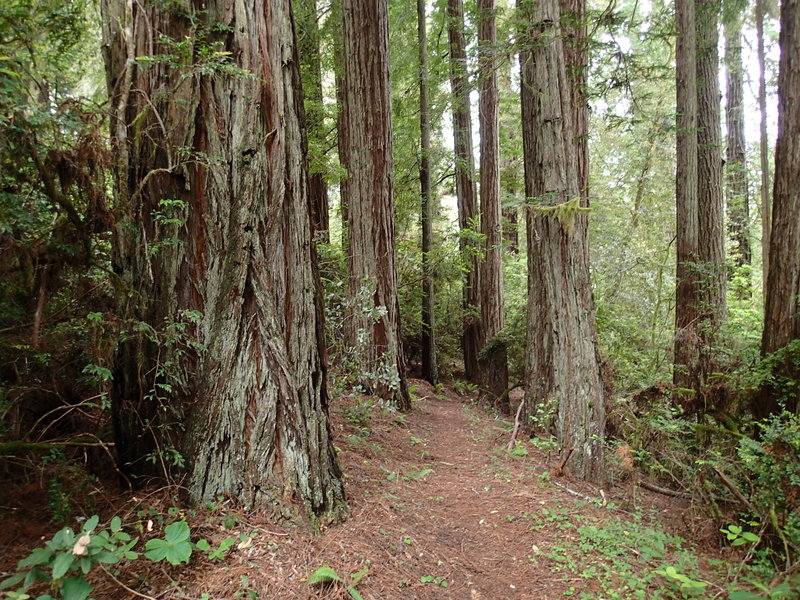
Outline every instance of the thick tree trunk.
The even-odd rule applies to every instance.
[[[317,0],[302,0],[294,3],[294,14],[297,27],[297,41],[303,79],[305,118],[308,141],[309,181],[309,196],[311,208],[312,229],[316,240],[329,244],[329,205],[325,158],[327,141],[322,83],[321,52],[317,4]]]
[[[677,29],[676,52],[677,131],[676,136],[676,245],[677,249],[674,366],[673,380],[676,386],[685,389],[699,389],[700,343],[697,327],[698,305],[697,264],[699,260],[698,247],[698,220],[697,171],[698,167],[697,128],[698,101],[697,97],[695,17],[695,0],[676,0],[676,25]]]
[[[421,150],[420,163],[422,249],[423,286],[422,315],[422,377],[434,386],[438,381],[435,343],[436,341],[434,307],[434,279],[430,259],[430,253],[432,249],[434,209],[432,195],[430,156],[431,147],[430,112],[428,93],[427,36],[426,27],[425,0],[417,0],[418,30]]]
[[[749,224],[750,219],[749,206],[749,190],[747,174],[744,120],[742,45],[742,13],[737,10],[725,24],[726,103],[727,144],[726,149],[726,180],[728,227],[728,236],[732,243],[733,264],[738,267],[751,264],[751,250]],[[744,297],[750,296],[749,273],[746,286],[741,290]]]
[[[448,0],[447,8],[450,57],[450,78],[452,94],[452,104],[456,189],[460,230],[462,234],[460,241],[460,249],[467,266],[463,294],[463,305],[465,316],[462,344],[466,378],[474,382],[479,381],[478,353],[479,349],[479,274],[477,249],[469,232],[474,230],[478,214],[476,185],[473,159],[472,130],[469,94],[470,88],[467,72],[466,43],[464,35],[464,12],[462,0]]]
[[[797,184],[800,177],[800,106],[797,101],[800,96],[800,2],[796,0],[783,0],[781,6],[780,55],[778,85],[778,134],[775,153],[775,178],[772,213],[773,217],[769,261],[774,268],[770,268],[767,283],[764,330],[762,341],[762,355],[773,353],[800,337],[800,312],[797,307],[800,294],[800,189]],[[766,386],[753,412],[759,417],[781,411],[777,391]],[[795,354],[787,357],[778,374],[797,380],[799,375]],[[797,413],[799,408],[798,391],[789,393],[784,399],[785,409]]]
[[[549,416],[555,411],[555,426],[558,439],[565,449],[570,449],[569,469],[578,477],[599,481],[603,476],[603,441],[605,425],[604,391],[600,375],[588,266],[586,202],[580,202],[580,181],[572,123],[570,83],[566,73],[558,0],[525,1],[521,3],[524,18],[530,24],[520,57],[523,143],[525,160],[525,186],[527,199],[528,279],[528,309],[524,422],[531,426],[546,427]]]
[[[288,1],[206,1],[179,13],[163,5],[105,0],[101,3],[105,54],[112,111],[112,140],[116,156],[117,220],[114,244],[114,265],[129,332],[119,351],[113,391],[114,421],[122,468],[129,473],[141,472],[149,453],[161,462],[186,460],[188,490],[195,500],[209,500],[228,494],[250,505],[270,508],[276,516],[320,522],[337,518],[345,507],[341,475],[331,440],[327,414],[321,301],[312,243],[302,130],[298,67]],[[175,50],[188,42],[230,53],[231,60],[194,64],[198,54]]]
[[[504,325],[504,303],[502,245],[502,217],[500,199],[499,158],[499,118],[496,38],[495,0],[478,0],[479,67],[481,80],[479,105],[480,143],[480,209],[481,232],[484,237],[484,252],[481,264],[480,287],[480,307],[481,311],[479,363],[484,394],[502,412],[509,413],[507,389],[508,385],[508,376],[506,344],[501,335]]]
[[[701,371],[699,375],[700,387],[694,390],[699,393],[708,383],[708,376],[717,370],[714,346],[717,334],[726,318],[726,282],[724,212],[724,204],[722,188],[722,156],[718,42],[719,0],[696,0],[696,19],[698,119],[697,139],[698,155],[698,271],[700,311],[698,317],[698,332],[700,336]]]
[[[757,33],[757,52],[759,67],[759,85],[758,100],[760,120],[760,160],[761,182],[760,192],[761,206],[761,224],[762,238],[761,242],[762,258],[762,280],[764,284],[764,293],[766,298],[769,267],[771,224],[770,180],[769,147],[767,124],[766,79],[764,32],[764,0],[755,0],[755,18]]]
[[[410,408],[401,343],[399,306],[397,294],[392,168],[391,100],[389,80],[387,0],[343,0],[343,126],[341,131],[347,150],[343,158],[348,175],[342,186],[342,196],[348,207],[349,250],[348,255],[349,290],[352,303],[348,326],[348,334],[360,365],[362,382],[368,390],[394,403],[401,410]]]

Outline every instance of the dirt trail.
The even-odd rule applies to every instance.
[[[468,398],[414,380],[416,399],[412,413],[404,415],[380,409],[364,399],[344,398],[333,401],[332,425],[345,477],[350,514],[344,523],[328,529],[321,537],[275,524],[262,516],[223,505],[211,512],[187,512],[193,539],[206,538],[215,546],[226,537],[250,536],[252,540],[220,561],[193,558],[191,567],[166,567],[139,560],[122,569],[118,579],[140,594],[160,599],[351,599],[344,585],[352,583],[365,600],[419,599],[497,600],[508,599],[555,599],[570,595],[597,598],[598,580],[562,568],[578,543],[578,522],[601,523],[612,511],[584,502],[556,485],[555,481],[596,499],[598,489],[568,480],[550,478],[549,469],[557,462],[524,443],[525,455],[515,457],[504,451],[510,435],[510,424],[497,420]],[[305,580],[322,565],[334,569],[346,581],[326,588],[310,588]],[[116,582],[102,577],[93,581],[96,599],[133,597]],[[111,507],[112,514],[135,514],[143,500],[125,496]],[[25,539],[1,548],[15,561],[40,541]],[[171,499],[167,495],[147,510],[166,515]],[[366,569],[365,578],[351,576]]]
[[[538,513],[543,507],[589,512],[596,511],[554,485],[542,483],[540,475],[547,470],[544,455],[511,457],[504,450],[510,435],[509,427],[451,391],[439,393],[423,382],[415,382],[419,399],[412,413],[373,421],[368,437],[353,433],[346,420],[338,425],[340,455],[347,478],[351,515],[344,524],[330,529],[320,538],[301,538],[290,542],[302,546],[285,555],[282,549],[260,558],[273,566],[261,569],[254,583],[263,590],[262,598],[350,598],[343,587],[310,593],[301,581],[321,565],[330,566],[343,576],[369,566],[369,575],[356,585],[363,598],[387,600],[394,598],[479,600],[560,598],[572,583],[556,570],[556,562],[544,556],[555,533],[548,527],[533,532],[525,514]],[[584,487],[584,493],[596,495],[596,490]],[[279,537],[274,539],[281,549],[286,546]],[[591,591],[585,581],[581,591]]]

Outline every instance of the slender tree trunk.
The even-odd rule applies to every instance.
[[[466,42],[464,35],[464,13],[462,0],[448,0],[447,8],[450,57],[450,77],[452,96],[456,191],[461,235],[460,250],[467,267],[463,291],[463,305],[465,316],[462,340],[465,376],[476,383],[479,379],[478,355],[479,349],[479,279],[478,252],[470,232],[476,228],[478,214],[476,185],[473,159],[472,130],[469,95],[470,87],[467,72]]]
[[[341,133],[346,140],[345,166],[349,174],[342,188],[343,199],[348,205],[349,250],[348,255],[349,292],[353,301],[349,319],[349,337],[361,367],[362,382],[368,390],[394,403],[397,408],[407,410],[410,406],[401,341],[395,258],[395,233],[392,170],[392,138],[388,51],[388,17],[386,0],[342,0],[343,31],[343,104],[344,126]]]
[[[781,6],[780,55],[778,85],[778,134],[775,153],[775,179],[773,195],[773,216],[769,263],[777,268],[770,268],[767,283],[764,329],[762,341],[762,354],[766,355],[782,348],[800,337],[800,312],[797,307],[800,294],[800,189],[797,184],[800,177],[800,107],[796,101],[800,96],[800,0],[783,0]],[[780,412],[779,393],[784,392],[783,402],[788,411],[797,413],[800,408],[797,389],[788,392],[766,386],[753,410],[758,418]],[[776,369],[776,374],[796,381],[799,375],[795,354],[790,354]]]
[[[760,119],[760,162],[761,180],[760,197],[761,201],[762,255],[762,280],[764,284],[764,293],[766,297],[770,263],[770,251],[771,221],[769,148],[767,126],[767,118],[764,29],[764,0],[755,0],[755,17],[757,32],[757,51],[759,67],[759,85],[758,100]]]
[[[110,99],[118,211],[114,243],[114,269],[119,275],[121,306],[131,328],[118,353],[113,392],[114,425],[122,469],[129,473],[141,472],[149,454],[161,463],[186,461],[188,493],[198,502],[229,494],[250,506],[267,507],[275,516],[319,522],[336,518],[344,507],[343,489],[327,417],[321,297],[311,236],[298,64],[288,1],[205,0],[202,7],[189,3],[184,13],[164,5],[102,0],[103,35]],[[197,68],[186,59],[159,59],[187,40],[220,47],[234,62]],[[142,67],[132,59],[147,56],[154,58]],[[231,67],[243,69],[242,74],[228,74]]]
[[[430,123],[430,111],[428,95],[427,35],[426,28],[425,0],[417,0],[419,61],[420,111],[421,148],[420,167],[420,178],[422,205],[421,210],[423,287],[422,320],[422,377],[432,384],[437,384],[438,378],[435,345],[434,290],[434,279],[430,259],[430,254],[432,247],[434,210],[432,192],[430,162],[431,138]]]
[[[496,405],[501,412],[509,413],[507,392],[508,382],[507,354],[505,341],[500,336],[504,326],[504,303],[502,251],[502,218],[500,201],[498,79],[497,74],[495,0],[478,0],[479,69],[481,74],[479,125],[480,123],[480,192],[481,232],[484,237],[484,255],[481,264],[480,286],[481,332],[481,348],[479,358],[484,392],[490,401]]]
[[[676,0],[676,25],[677,29],[676,54],[677,129],[676,136],[676,243],[677,249],[674,363],[674,382],[677,387],[685,389],[699,389],[698,375],[700,366],[699,348],[700,344],[697,328],[698,308],[697,264],[699,259],[698,246],[698,177],[697,116],[698,110],[696,70],[695,5],[694,0]]]
[[[519,254],[518,209],[520,202],[519,196],[523,191],[520,186],[521,174],[521,157],[515,147],[519,140],[519,112],[510,110],[501,111],[499,123],[500,139],[505,141],[514,150],[506,151],[501,151],[500,162],[500,175],[502,195],[501,201],[502,211],[504,250],[514,254]],[[513,102],[519,103],[519,94],[512,87],[513,69],[513,56],[503,56],[503,66],[499,71],[498,81],[501,107]]]
[[[302,0],[294,2],[294,14],[297,27],[298,52],[301,60],[301,72],[303,76],[304,104],[308,138],[309,182],[309,196],[311,204],[312,229],[316,239],[329,244],[329,209],[328,188],[326,180],[325,149],[327,141],[322,83],[321,52],[317,4],[317,0]]]
[[[571,85],[567,76],[558,0],[524,0],[520,4],[524,21],[530,23],[520,56],[523,147],[525,160],[525,187],[527,199],[528,281],[528,309],[524,417],[524,424],[546,426],[548,415],[555,409],[555,425],[558,441],[571,453],[567,465],[575,476],[597,481],[603,478],[603,441],[605,425],[604,393],[600,373],[588,267],[586,202],[580,200],[580,178],[572,119]]]
[[[725,23],[726,100],[727,141],[726,154],[728,234],[732,244],[733,263],[737,268],[751,264],[749,193],[746,159],[746,145],[744,123],[742,44],[742,12],[737,10]],[[746,274],[748,283],[742,290],[742,295],[747,298],[750,294],[749,275]]]
[[[700,311],[698,321],[698,330],[700,337],[701,371],[699,375],[701,387],[708,385],[708,376],[716,370],[716,359],[714,347],[717,333],[726,319],[726,281],[724,213],[724,204],[722,186],[722,151],[720,118],[721,114],[719,81],[718,28],[720,5],[719,0],[695,0],[696,16],[698,119],[697,141],[698,153],[698,250],[699,267]],[[701,388],[694,388],[698,393]]]

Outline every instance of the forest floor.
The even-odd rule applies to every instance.
[[[197,551],[188,566],[171,567],[141,559],[121,567],[114,577],[104,572],[89,577],[95,587],[93,598],[224,599],[351,599],[438,599],[681,598],[680,579],[655,573],[667,566],[699,585],[690,591],[708,599],[722,592],[711,576],[717,545],[705,519],[686,502],[643,491],[629,480],[605,490],[556,475],[560,455],[546,455],[525,439],[511,454],[505,450],[511,435],[511,423],[496,419],[470,398],[414,380],[414,411],[404,415],[371,406],[364,398],[343,398],[333,402],[333,428],[346,483],[350,513],[346,521],[315,536],[282,526],[224,503],[205,511],[173,508],[169,490],[116,496],[106,518],[119,514],[125,522],[154,520],[156,529],[184,514],[192,527],[192,539],[206,538],[214,548],[227,536],[239,541],[222,560],[212,561]],[[59,528],[47,522],[44,506],[16,494],[0,499],[0,580],[22,558]],[[322,566],[335,570],[345,583],[310,587],[306,579]]]

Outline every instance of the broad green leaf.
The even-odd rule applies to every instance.
[[[99,518],[97,515],[93,515],[92,517],[87,520],[83,527],[83,533],[92,533],[97,526],[99,522]]]
[[[24,580],[28,572],[20,572],[22,573],[17,573],[6,579],[0,582],[0,589],[12,587]]]
[[[311,586],[320,585],[333,582],[342,582],[341,578],[335,570],[327,566],[323,566],[319,568],[308,578],[307,583]]]
[[[165,540],[173,544],[189,540],[190,536],[190,530],[188,524],[184,519],[171,524],[165,528]]]
[[[150,539],[145,546],[145,556],[154,561],[158,561],[165,560],[171,564],[175,565],[189,561],[192,553],[192,544],[188,540],[171,542],[164,539]]]
[[[114,516],[116,517],[113,517],[110,523],[110,528],[113,533],[119,532],[122,526],[122,521],[120,517],[118,516]]]
[[[52,575],[53,579],[61,579],[67,572],[72,565],[75,557],[69,552],[58,554],[53,562],[52,571]]]
[[[206,552],[210,551],[211,547],[209,543],[206,539],[200,539],[195,543],[195,547],[200,550]]]
[[[74,577],[64,580],[61,590],[61,595],[64,600],[85,600],[91,593],[93,588],[88,582],[81,577]]]
[[[735,591],[729,593],[729,600],[763,600],[763,597],[759,595],[749,591]]]
[[[19,561],[17,567],[19,569],[38,565],[47,564],[52,558],[54,554],[52,550],[44,548],[35,548],[29,556]]]

